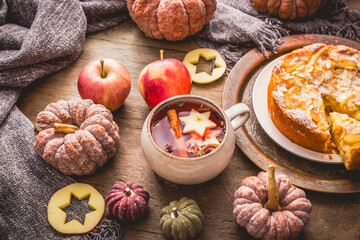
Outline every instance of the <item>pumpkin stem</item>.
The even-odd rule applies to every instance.
[[[171,210],[174,215],[175,219],[176,218],[178,217],[178,212],[176,207],[173,207],[172,210]]]
[[[77,129],[78,131],[78,127],[74,125],[63,124],[59,123],[54,123],[54,128],[55,132],[68,134],[70,133],[74,133]]]
[[[125,190],[125,194],[128,196],[132,195],[131,194],[131,192],[130,188],[127,187]]]
[[[264,207],[268,209],[268,210],[272,212],[277,211],[281,211],[281,208],[279,204],[279,195],[276,181],[275,172],[275,166],[271,165],[268,168],[268,201],[265,205]]]
[[[161,49],[160,52],[160,59],[163,60],[163,56],[164,50]]]
[[[105,76],[104,67],[104,60],[102,59],[100,60],[101,66],[101,77],[103,78],[107,77]]]

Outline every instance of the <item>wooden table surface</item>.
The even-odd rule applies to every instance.
[[[205,221],[202,232],[198,235],[198,239],[252,239],[245,230],[238,226],[232,216],[233,193],[238,188],[245,177],[255,175],[260,171],[237,147],[228,167],[216,178],[206,183],[192,186],[170,186],[160,181],[150,169],[144,158],[140,145],[140,134],[143,122],[150,110],[140,95],[138,88],[138,77],[142,69],[148,64],[158,59],[160,49],[165,49],[165,58],[174,58],[182,60],[186,52],[198,47],[192,38],[177,43],[147,39],[132,21],[128,21],[116,27],[87,37],[83,51],[78,60],[63,70],[50,76],[36,81],[23,91],[18,101],[18,105],[22,112],[34,123],[38,113],[43,110],[48,103],[63,99],[69,99],[79,96],[76,85],[79,72],[89,61],[101,58],[114,58],[123,63],[130,73],[132,82],[131,91],[124,105],[114,113],[114,118],[120,128],[121,145],[115,157],[111,159],[93,175],[85,177],[79,177],[75,180],[92,184],[104,197],[113,184],[119,181],[134,181],[140,184],[150,192],[151,197],[147,216],[138,222],[131,224],[122,224],[124,232],[124,239],[165,239],[159,226],[159,214],[161,209],[171,201],[186,196],[195,199],[199,204],[205,217]],[[306,191],[307,197],[311,200],[313,207],[310,223],[306,226],[299,239],[360,239],[360,194],[328,194]],[[209,98],[220,104],[223,87],[226,79],[224,77],[210,85],[201,85],[193,84],[191,93]],[[350,6],[360,10],[360,1],[350,0]]]

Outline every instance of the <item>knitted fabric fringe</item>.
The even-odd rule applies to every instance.
[[[257,29],[249,31],[248,27],[238,24],[237,29],[231,29],[231,31],[238,31],[238,42],[224,42],[223,38],[219,39],[214,38],[210,28],[206,27],[203,31],[197,34],[196,42],[202,47],[215,48],[223,55],[228,65],[227,72],[229,72],[239,59],[244,55],[241,51],[242,49],[256,46],[262,53],[266,57],[268,57],[267,51],[276,52],[276,48],[283,43],[282,37],[292,34],[327,34],[351,39],[356,41],[360,41],[360,12],[355,10],[349,9],[345,0],[329,0],[328,4],[317,13],[315,17],[291,21],[278,19],[265,14],[256,12],[252,6],[246,2],[240,7],[236,8],[226,0],[219,0],[218,3],[228,6],[234,10],[226,14],[240,14],[244,14],[243,18],[250,19],[256,17],[259,22],[263,21],[263,24],[257,24]],[[221,26],[221,22],[214,21]],[[232,32],[225,34],[235,34]]]
[[[122,239],[123,234],[120,225],[114,220],[112,221],[107,219],[103,219],[99,225],[94,229],[86,235],[81,239],[88,240],[96,240],[111,239],[122,240],[123,238]]]

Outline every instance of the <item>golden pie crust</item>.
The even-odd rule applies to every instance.
[[[337,112],[348,116],[356,121],[360,121],[360,52],[353,48],[341,45],[327,45],[320,43],[316,43],[293,51],[287,55],[274,67],[268,89],[268,103],[269,113],[274,123],[281,132],[292,141],[303,147],[320,152],[330,153],[334,152],[340,145],[335,145],[330,128],[330,124],[331,118],[328,117],[331,112]],[[360,162],[360,153],[358,158]]]

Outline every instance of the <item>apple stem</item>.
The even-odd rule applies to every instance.
[[[161,49],[160,52],[160,59],[163,60],[163,56],[164,50]]]
[[[101,66],[101,77],[103,78],[107,77],[105,76],[104,67],[104,60],[102,59],[100,60]]]

